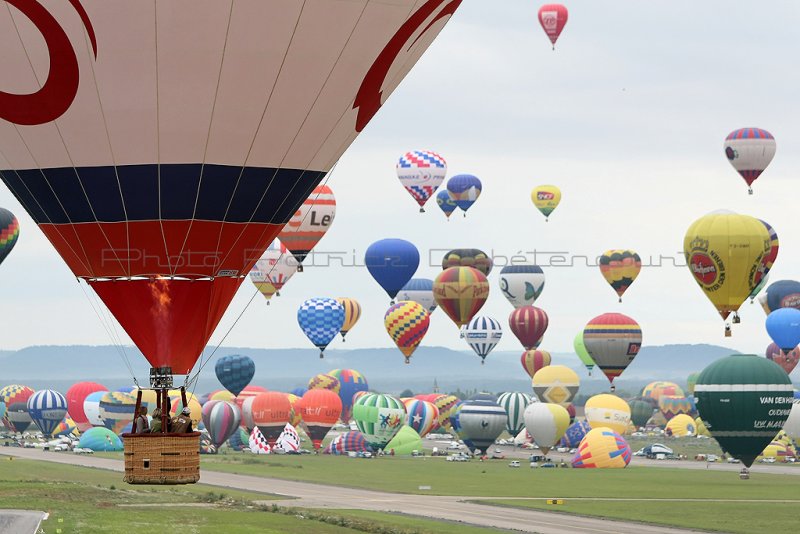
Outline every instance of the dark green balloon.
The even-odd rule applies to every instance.
[[[694,391],[700,416],[711,434],[726,452],[742,461],[749,468],[755,459],[773,439],[783,426],[791,410],[793,399],[793,389],[791,381],[786,373],[778,364],[757,355],[733,355],[716,361],[704,369],[698,378]]]
[[[631,420],[636,427],[644,427],[652,416],[654,412],[654,406],[649,402],[648,402],[639,398],[629,400],[628,403],[631,410]]]

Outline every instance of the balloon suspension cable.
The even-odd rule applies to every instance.
[[[209,363],[216,352],[220,349],[222,344],[232,331],[241,319],[255,298],[260,293],[257,287],[240,313],[226,332],[205,360],[203,356],[200,357],[200,364],[196,372],[192,375],[186,375],[184,386],[187,390],[191,385],[191,394],[193,395],[198,382],[200,373],[205,366]],[[331,167],[321,184],[326,186],[338,164],[338,159]],[[267,275],[269,276],[277,266],[284,254],[282,253],[278,260],[271,268]],[[303,272],[303,268],[302,263],[298,261],[297,268],[297,272]],[[309,209],[300,223],[304,222],[311,212]],[[322,352],[319,358],[323,358]],[[316,199],[320,196],[318,192]]]

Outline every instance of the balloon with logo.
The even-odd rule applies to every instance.
[[[355,299],[342,297],[339,297],[335,299],[341,304],[344,309],[345,315],[344,323],[340,331],[343,342],[346,335],[355,325],[358,321],[361,315],[361,306]]]
[[[342,412],[341,417],[342,421],[346,423],[351,419],[354,396],[360,392],[365,392],[369,389],[367,381],[363,374],[353,369],[334,369],[327,374],[337,379],[339,383],[339,395],[342,402]]]
[[[752,194],[752,184],[758,178],[771,162],[776,152],[776,143],[772,134],[762,128],[739,128],[727,136],[724,143],[724,151],[727,159],[748,185],[748,193]]]
[[[580,444],[576,453],[571,462],[573,468],[625,468],[630,462],[632,455],[631,448],[620,434],[608,428],[593,428],[584,437]]]
[[[259,393],[252,398],[249,405],[250,416],[252,417],[252,422],[259,430],[269,443],[270,447],[274,447],[275,443],[289,421],[291,409],[291,404],[286,393],[270,391],[268,392]]]
[[[275,239],[256,263],[250,274],[252,281],[258,286],[258,280],[262,283],[268,283],[275,289],[275,294],[280,295],[280,292],[288,281],[298,270],[298,261],[290,251],[277,239]],[[254,275],[254,272],[259,274]]]
[[[321,184],[313,188],[309,195],[297,209],[278,235],[279,240],[292,254],[296,259],[298,271],[303,271],[302,263],[330,228],[335,217],[336,207],[336,200],[333,192],[329,186]]]
[[[481,316],[476,316],[462,329],[463,337],[470,346],[481,359],[481,364],[484,364],[486,356],[493,350],[502,337],[502,328],[499,321],[489,317]]]
[[[19,224],[16,218],[11,212],[4,208],[0,207],[0,263],[1,265],[14,247],[18,239],[19,233]]]
[[[410,363],[410,359],[427,332],[430,322],[428,313],[419,303],[411,301],[400,301],[389,308],[384,317],[384,324],[387,332],[405,357],[405,364]]]
[[[561,200],[561,192],[558,187],[551,185],[541,185],[535,187],[531,193],[531,198],[534,205],[546,218],[546,221],[549,221],[549,217],[559,204]]]
[[[458,418],[463,436],[476,448],[486,453],[506,427],[507,415],[504,409],[494,401],[488,400],[468,400],[463,403],[458,413]]]
[[[601,394],[593,396],[587,400],[585,407],[585,418],[592,428],[606,427],[620,434],[624,434],[629,426],[631,419],[631,409],[627,402],[615,395],[605,394]]]
[[[442,270],[452,267],[472,267],[478,270],[488,277],[492,269],[493,265],[492,259],[484,252],[478,249],[454,249],[445,254],[442,261]]]
[[[401,289],[397,296],[398,301],[413,301],[420,304],[431,314],[437,307],[433,292],[433,280],[422,278],[412,278]]]
[[[569,426],[563,436],[560,443],[560,445],[569,448],[577,448],[585,435],[591,430],[591,426],[585,421],[576,421]]]
[[[787,374],[790,374],[794,369],[800,359],[800,348],[796,347],[790,351],[785,352],[778,347],[775,343],[771,343],[766,350],[766,357],[781,366]]]
[[[602,275],[619,297],[619,301],[622,302],[622,297],[625,292],[635,280],[641,269],[641,260],[638,254],[631,250],[608,250],[601,255],[599,259],[599,267]]]
[[[482,191],[482,183],[476,176],[469,174],[460,174],[450,178],[447,183],[447,190],[455,202],[456,206],[462,210],[466,217],[466,213],[479,197]]]
[[[501,291],[508,301],[516,308],[533,305],[542,292],[545,284],[545,276],[542,270],[539,266],[531,264],[515,264],[503,267],[500,273],[499,284]]]
[[[448,190],[444,189],[445,190],[440,190],[436,197],[437,204],[441,210],[445,215],[448,221],[453,212],[458,208],[454,199],[451,194]]]
[[[584,342],[583,335],[583,329],[576,334],[573,343],[574,351],[586,368],[590,377],[596,364],[589,353]]]
[[[769,233],[761,221],[753,217],[720,211],[703,216],[692,224],[687,231],[684,238],[684,252],[687,265],[695,280],[724,320],[731,314],[736,312],[760,281],[759,267],[764,259],[770,252],[770,238]],[[730,328],[726,326],[726,335],[730,335]]]
[[[205,427],[209,434],[212,443],[217,449],[229,439],[240,426],[241,422],[241,414],[239,409],[233,402],[212,400],[205,403],[202,408],[202,420]]]
[[[549,365],[552,360],[550,353],[546,351],[537,349],[529,350],[522,353],[521,360],[522,366],[531,379],[537,371]]]
[[[526,350],[533,350],[537,348],[542,339],[549,324],[549,320],[547,314],[541,309],[534,306],[521,306],[510,313],[508,321],[511,330]]]
[[[793,400],[793,386],[787,374],[775,363],[756,355],[737,354],[716,360],[702,371],[695,386],[698,413],[706,427],[727,453],[740,460],[749,468],[760,453],[775,437],[789,417]]]
[[[783,352],[788,354],[800,344],[800,310],[793,308],[780,308],[770,313],[766,320],[766,330],[773,341]]]
[[[477,313],[481,309],[489,295],[489,284],[484,274],[472,267],[451,267],[441,272],[434,281],[434,298],[439,306],[459,328],[467,324]]]
[[[324,350],[341,330],[345,319],[345,313],[344,308],[336,299],[323,297],[308,299],[299,308],[297,314],[297,320],[300,327],[308,338],[320,351],[320,358],[324,357]]]
[[[406,404],[407,421],[407,425],[414,429],[423,438],[438,424],[439,416],[439,411],[435,404],[431,402],[417,399],[413,399]]]
[[[318,0],[300,8],[288,2],[254,2],[230,3],[120,2],[110,9],[107,2],[14,2],[15,8],[0,11],[3,79],[16,81],[0,90],[0,177],[60,254],[74,275],[91,286],[151,365],[162,374],[189,375],[245,277],[270,243],[286,227],[282,241],[290,250],[307,253],[320,229],[333,220],[331,214],[302,215],[314,206],[333,207],[332,193],[316,194],[315,189],[417,61],[455,11],[459,3],[365,0],[356,6],[334,0]]]
[[[570,417],[566,410],[563,406],[556,404],[543,402],[529,404],[525,409],[524,414],[524,419],[525,427],[536,443],[545,455],[561,440],[570,424]]]
[[[780,280],[769,284],[764,295],[766,298],[766,305],[765,310],[767,314],[782,308],[789,308],[800,309],[800,282],[793,280]]]
[[[779,241],[777,233],[771,225],[765,221],[761,220],[768,232],[770,237],[770,249],[763,259],[759,269],[759,274],[760,278],[758,283],[749,295],[751,302],[766,285],[769,277],[769,273],[773,266],[777,258],[779,251]]]
[[[532,386],[535,394],[541,401],[560,405],[564,407],[571,403],[578,391],[580,386],[580,380],[577,374],[571,368],[561,365],[549,365],[536,372],[532,380]]]
[[[396,167],[398,179],[404,187],[420,207],[420,212],[423,213],[425,204],[443,182],[447,171],[447,164],[443,157],[431,151],[410,151],[400,157]]]
[[[551,42],[554,50],[556,42],[568,20],[568,11],[566,7],[560,4],[546,4],[539,9],[538,16],[540,24]]]
[[[299,403],[299,409],[302,419],[306,426],[308,435],[311,440],[315,450],[319,450],[325,437],[333,426],[338,421],[342,411],[342,402],[337,393],[324,389],[309,389],[303,396]]]
[[[357,399],[353,407],[353,418],[359,430],[363,435],[368,445],[374,449],[383,449],[399,431],[406,421],[406,409],[404,404],[398,399],[390,395],[371,393],[367,393]]]
[[[504,392],[498,398],[498,403],[505,411],[507,415],[506,427],[506,431],[513,436],[519,434],[525,427],[524,414],[527,407],[534,401],[530,395],[519,392]]]
[[[47,389],[38,391],[27,399],[28,412],[32,420],[46,438],[51,437],[56,428],[64,419],[67,413],[67,402],[65,397],[57,391]]]
[[[365,254],[365,264],[370,274],[386,292],[392,300],[397,294],[413,276],[419,265],[420,257],[417,248],[410,242],[400,239],[382,239],[370,245]]]
[[[250,383],[255,373],[255,363],[249,356],[243,355],[227,355],[218,359],[215,365],[215,373],[217,378],[224,388],[237,397]]]
[[[583,342],[592,359],[608,378],[614,391],[613,381],[628,367],[640,350],[642,342],[642,334],[641,327],[631,318],[623,314],[615,313],[607,313],[590,320],[583,332]]]

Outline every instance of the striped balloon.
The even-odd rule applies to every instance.
[[[13,432],[24,432],[28,427],[32,421],[27,408],[27,400],[35,393],[32,389],[23,385],[15,384],[3,387],[0,391],[0,401],[4,402],[6,406],[6,414],[3,423],[7,428]]]
[[[426,401],[416,399],[412,399],[406,404],[407,424],[412,428],[422,437],[426,435],[438,424],[439,414],[439,410],[433,403]]]
[[[329,229],[335,217],[336,203],[333,191],[326,185],[318,185],[294,214],[278,236],[281,242],[295,257],[299,263],[303,262],[307,256]],[[303,270],[300,266],[297,270]]]
[[[489,317],[479,316],[472,319],[462,330],[462,336],[480,358],[483,365],[487,356],[499,342],[502,337],[502,328],[499,321]]]
[[[366,378],[359,372],[352,369],[333,369],[328,374],[336,378],[339,382],[340,386],[339,395],[342,402],[342,411],[341,418],[344,423],[348,422],[352,416],[352,408],[355,394],[368,391],[369,387]]]
[[[320,358],[322,358],[325,349],[341,330],[345,320],[345,309],[336,299],[328,298],[313,298],[305,301],[298,310],[297,315],[298,324],[309,339],[320,351]]]
[[[396,167],[398,178],[403,186],[420,206],[420,212],[424,212],[423,206],[434,193],[444,180],[447,170],[447,164],[443,157],[431,151],[424,151],[415,150],[406,153],[400,157]]]
[[[361,315],[361,306],[355,299],[340,297],[336,299],[343,307],[345,315],[344,322],[340,330],[343,342],[346,335],[355,325],[358,321]]]
[[[486,452],[504,429],[507,419],[506,411],[493,400],[470,400],[463,403],[458,413],[458,419],[461,429],[462,439],[470,441],[474,447]]]
[[[472,267],[451,267],[441,272],[434,281],[434,297],[437,303],[458,327],[466,325],[478,312],[483,306],[489,294],[489,284],[484,274]]]
[[[599,267],[602,275],[619,297],[619,301],[622,302],[622,296],[638,275],[641,269],[641,260],[639,256],[635,251],[629,250],[608,250],[601,255],[599,259]]]
[[[522,352],[521,361],[522,366],[528,375],[532,378],[537,371],[549,365],[552,360],[550,353],[546,351],[537,349],[535,349]]]
[[[374,449],[383,449],[396,434],[404,424],[406,420],[406,412],[404,404],[398,399],[389,395],[368,393],[359,397],[353,408],[353,418],[359,430],[363,435],[367,443]]]
[[[0,263],[1,265],[14,247],[19,235],[19,223],[15,216],[9,211],[0,207]]]
[[[99,415],[105,427],[116,434],[120,434],[127,425],[133,421],[135,408],[136,400],[133,396],[127,393],[119,392],[105,392],[99,402]]]
[[[458,398],[452,395],[438,395],[433,401],[439,412],[438,423],[438,427],[448,430],[452,430],[450,422],[450,418],[460,401]]]
[[[254,362],[249,356],[243,355],[226,355],[216,361],[215,368],[215,373],[217,378],[226,389],[236,397],[248,386],[255,374],[255,366]]]
[[[444,270],[449,268],[462,266],[475,268],[488,277],[493,267],[493,262],[491,257],[484,252],[478,249],[454,249],[445,254],[442,261],[442,269]]]
[[[528,405],[533,402],[532,397],[528,394],[517,392],[504,392],[498,398],[498,403],[506,412],[507,416],[506,431],[514,437],[521,432],[525,427],[524,412]]]
[[[50,437],[56,428],[64,419],[67,413],[67,402],[65,397],[59,392],[52,390],[40,390],[33,394],[27,401],[28,412],[36,425],[46,437]]]
[[[694,415],[696,410],[692,397],[677,396],[669,395],[663,395],[659,397],[658,406],[660,411],[666,420],[669,421],[676,416],[681,414],[690,415]]]
[[[332,391],[338,394],[340,391],[341,385],[338,379],[334,375],[323,373],[321,373],[314,376],[309,380],[307,390],[318,389],[323,389]]]
[[[205,403],[202,409],[202,420],[204,425],[210,436],[212,442],[217,449],[230,438],[239,427],[241,422],[241,415],[238,407],[233,402],[212,400]]]
[[[549,320],[545,311],[535,306],[523,306],[512,311],[509,317],[509,326],[511,330],[521,343],[526,350],[531,350],[536,349],[541,342],[549,324]]]
[[[572,461],[572,468],[625,468],[631,460],[632,454],[630,447],[621,435],[608,428],[594,428],[584,436]]]
[[[752,195],[752,183],[757,179],[770,163],[776,151],[776,143],[772,133],[759,128],[741,128],[730,133],[724,141],[724,151],[727,159],[748,185],[748,191]]]
[[[633,360],[640,350],[642,342],[642,331],[638,323],[628,316],[618,313],[606,313],[591,320],[586,326],[583,333],[583,340],[586,348],[595,363],[604,373],[612,384],[613,392],[613,380],[621,374]]]
[[[428,312],[419,303],[411,301],[401,301],[391,306],[387,311],[384,318],[385,329],[405,357],[405,363],[410,363],[410,358],[426,334],[430,324]]]

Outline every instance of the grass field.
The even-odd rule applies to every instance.
[[[164,487],[154,486],[130,486],[121,482],[121,474],[101,470],[26,460],[0,458],[0,508],[39,510],[49,512],[51,517],[42,524],[45,534],[96,534],[161,531],[166,525],[172,530],[179,528],[181,532],[202,534],[297,533],[344,534],[362,532],[379,532],[383,534],[487,534],[489,529],[471,528],[453,523],[419,519],[396,515],[353,511],[313,511],[270,513],[271,507],[253,503],[275,498],[268,495],[196,485]]]

